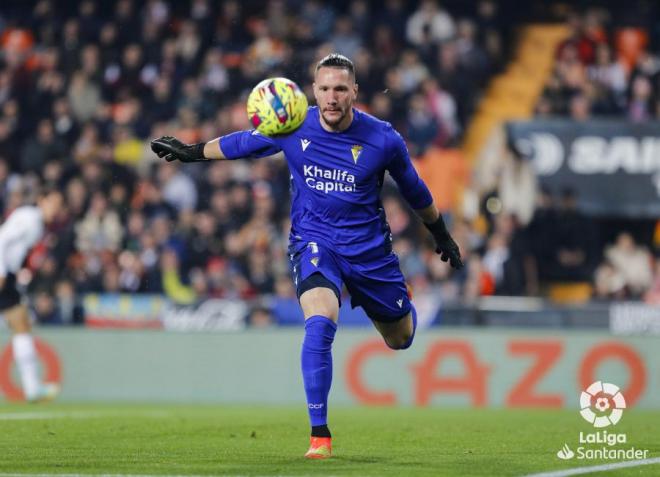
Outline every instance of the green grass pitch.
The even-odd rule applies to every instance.
[[[614,461],[561,461],[555,454],[566,443],[575,448],[579,431],[590,431],[588,426],[574,410],[482,410],[443,408],[332,408],[330,416],[335,456],[327,461],[308,461],[302,457],[308,445],[307,415],[304,408],[280,407],[87,404],[17,405],[0,405],[0,475],[13,474],[258,475],[451,476],[480,476],[520,475],[608,463]],[[628,410],[612,432],[628,433],[628,445],[650,449],[649,457],[660,457],[660,411]],[[605,473],[609,475],[660,475],[660,464]]]

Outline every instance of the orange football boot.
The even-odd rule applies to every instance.
[[[315,459],[325,459],[331,457],[331,450],[332,446],[330,437],[316,437],[312,436],[310,439],[310,446],[308,450],[305,455],[306,458]]]

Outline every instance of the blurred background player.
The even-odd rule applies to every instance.
[[[351,296],[351,305],[363,308],[390,348],[400,350],[411,347],[417,324],[417,319],[397,257],[392,251],[391,234],[380,199],[385,171],[389,172],[405,199],[422,220],[436,241],[436,252],[454,268],[462,268],[459,249],[449,233],[428,189],[413,167],[403,137],[389,124],[352,107],[358,92],[353,63],[342,54],[330,54],[319,61],[315,69],[314,94],[318,106],[310,108],[304,123],[293,134],[267,137],[252,131],[242,131],[223,136],[210,142],[186,145],[169,135],[152,141],[152,150],[165,160],[189,162],[212,159],[232,159],[269,156],[279,151],[284,151],[291,172],[292,190],[291,226],[289,250],[298,297],[305,316],[305,331],[301,360],[303,378],[312,430],[307,458],[326,458],[331,456],[331,435],[327,425],[327,402],[332,379],[332,344],[336,333],[342,286],[345,285]]]
[[[36,206],[27,205],[16,208],[0,227],[0,311],[4,316],[13,334],[12,339],[13,355],[20,375],[22,387],[26,400],[30,402],[48,401],[54,399],[59,392],[59,386],[55,383],[42,383],[39,376],[38,360],[27,307],[22,301],[20,293],[17,289],[16,274],[22,265],[30,249],[42,239],[46,225],[53,221],[63,206],[63,198],[61,192],[53,190],[41,193]]]

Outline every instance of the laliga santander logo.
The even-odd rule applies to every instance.
[[[589,386],[586,390],[581,393],[580,400],[580,413],[585,420],[593,424],[594,428],[601,428],[617,424],[623,415],[623,411],[626,407],[626,402],[624,397],[621,393],[619,387],[613,384],[596,381]]]
[[[619,460],[647,459],[650,449],[641,449],[634,446],[626,447],[619,447],[628,443],[627,434],[613,432],[605,430],[600,430],[595,432],[579,432],[578,446],[574,451],[566,444],[556,453],[557,457],[563,460],[568,460],[574,457],[578,460],[592,459]],[[626,401],[617,385],[596,381],[587,387],[585,391],[581,393],[580,398],[581,416],[596,428],[602,428],[617,424],[620,420],[626,407]]]

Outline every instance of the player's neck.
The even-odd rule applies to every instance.
[[[351,107],[347,115],[343,118],[341,122],[336,125],[329,125],[324,119],[322,114],[319,114],[320,123],[323,129],[329,132],[340,132],[344,131],[349,128],[353,121],[354,115],[353,108]]]

